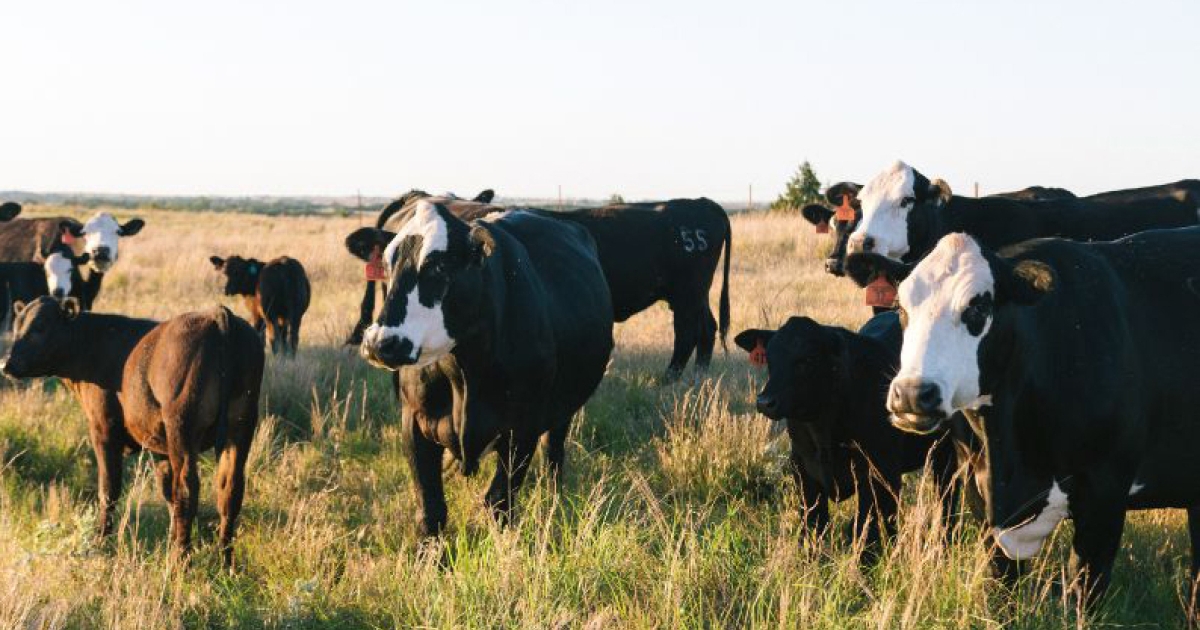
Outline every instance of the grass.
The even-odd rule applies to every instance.
[[[237,544],[238,572],[222,573],[214,539],[210,455],[203,462],[199,546],[187,570],[172,566],[165,551],[167,515],[146,459],[129,457],[116,537],[94,540],[94,464],[82,411],[67,392],[52,381],[0,387],[0,628],[649,628],[942,628],[1179,627],[1189,546],[1182,512],[1154,511],[1131,514],[1110,595],[1100,609],[1082,616],[1064,602],[1060,586],[1071,527],[1062,527],[1033,572],[1012,591],[990,577],[976,522],[945,532],[928,482],[911,474],[904,495],[901,532],[874,567],[857,565],[858,545],[839,535],[851,516],[848,504],[835,509],[833,534],[817,540],[803,529],[793,486],[783,469],[788,441],[751,407],[762,377],[737,350],[716,358],[709,377],[663,387],[656,381],[669,356],[670,312],[661,304],[617,327],[617,350],[609,374],[572,428],[564,491],[549,489],[539,460],[521,498],[517,524],[497,529],[480,506],[491,463],[473,479],[447,473],[450,531],[440,542],[424,542],[415,537],[415,499],[388,379],[339,345],[357,312],[362,267],[342,251],[341,237],[359,224],[355,219],[148,212],[146,230],[122,243],[118,266],[107,281],[97,309],[159,318],[225,301],[208,255],[297,256],[305,265],[315,287],[296,360],[269,358],[263,421],[251,455],[248,494]],[[856,327],[870,314],[857,290],[822,273],[819,258],[828,244],[797,217],[763,215],[734,217],[733,329],[779,324],[792,314],[806,314],[820,321]],[[73,211],[44,207],[26,209],[32,215]]]

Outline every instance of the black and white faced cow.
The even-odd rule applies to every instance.
[[[109,213],[101,212],[92,216],[81,226],[75,221],[63,221],[60,228],[75,238],[82,238],[84,242],[83,251],[90,255],[91,269],[100,273],[106,273],[118,259],[120,238],[136,235],[144,225],[144,220],[135,218],[121,224]]]
[[[1163,191],[1157,196],[1149,195],[1118,203],[1071,199],[1029,202],[999,197],[970,198],[953,195],[949,185],[941,180],[931,180],[905,163],[897,161],[861,189],[858,195],[862,208],[862,220],[848,239],[847,252],[878,253],[894,260],[915,262],[929,252],[942,236],[955,232],[969,233],[987,248],[999,248],[1032,238],[1057,237],[1083,241],[1115,239],[1149,229],[1191,226],[1200,221],[1200,196],[1190,191]]]
[[[1200,534],[1200,407],[1195,404],[1195,375],[1200,372],[1200,319],[1193,316],[1200,298],[1189,285],[1200,266],[1200,228],[1148,231],[1116,241],[1086,244],[1056,239],[1032,240],[997,254],[960,232],[944,237],[898,288],[905,329],[900,369],[889,390],[887,404],[897,428],[920,433],[936,430],[952,412],[963,411],[983,443],[987,477],[983,487],[989,521],[1002,550],[1014,560],[1035,555],[1058,523],[1068,516],[1075,520],[1072,563],[1084,593],[1099,594],[1107,585],[1128,509],[1188,508],[1193,547],[1192,570],[1196,574]],[[880,264],[898,264],[878,257]]]
[[[857,198],[861,185],[850,182],[842,182],[829,187],[825,194],[828,203],[839,209],[833,209],[817,204],[806,205],[801,211],[801,215],[814,226],[827,225],[834,240],[834,247],[826,258],[825,268],[828,273],[839,277],[843,274],[842,267],[846,251],[846,243],[849,236],[857,226],[861,215],[861,206]],[[840,208],[852,208],[851,214]]]
[[[564,443],[571,419],[599,384],[611,354],[613,318],[610,297],[591,236],[581,226],[519,210],[467,223],[442,205],[423,199],[382,253],[388,272],[386,300],[378,318],[365,332],[360,352],[371,364],[393,371],[421,503],[421,530],[429,536],[444,529],[447,513],[441,477],[443,451],[449,450],[467,476],[477,471],[481,457],[492,448],[498,452],[498,466],[484,502],[501,518],[509,513],[541,435],[547,434],[546,459],[553,474],[560,475],[565,456]]]
[[[91,292],[92,286],[83,280],[79,269],[88,262],[89,254],[75,255],[70,247],[60,243],[50,250],[42,254],[43,262],[0,262],[0,321],[5,321],[10,305],[17,302],[28,303],[42,296],[50,296],[61,303],[70,296],[78,299],[80,305],[93,303],[94,296]]]
[[[872,318],[856,333],[837,327],[822,325],[806,317],[792,317],[778,331],[750,329],[736,335],[735,344],[749,352],[765,347],[769,377],[756,401],[758,411],[772,420],[785,422],[792,442],[791,469],[802,495],[807,524],[818,531],[825,528],[829,519],[829,501],[840,501],[859,494],[854,529],[871,547],[884,533],[893,534],[903,473],[921,470],[929,460],[944,498],[944,515],[949,519],[957,508],[957,492],[953,489],[957,458],[949,438],[905,433],[889,425],[885,401],[887,384],[899,361],[901,331],[897,313],[888,311]]]

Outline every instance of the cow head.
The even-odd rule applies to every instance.
[[[904,331],[900,370],[888,393],[888,409],[893,413],[893,422],[899,429],[922,433],[934,431],[954,411],[977,408],[986,402],[981,383],[980,348],[987,338],[998,309],[1034,303],[1053,287],[1053,271],[1041,262],[1025,261],[1015,265],[982,250],[976,241],[966,234],[956,233],[942,238],[932,252],[913,268],[898,290],[901,319]]]
[[[48,292],[55,299],[61,301],[67,298],[72,290],[77,267],[87,264],[90,257],[86,252],[77,256],[69,246],[60,242],[49,249],[41,252]]]
[[[492,189],[485,189],[476,195],[472,200],[472,201],[484,204],[489,204],[493,201],[495,194]]]
[[[801,209],[801,214],[807,221],[815,226],[823,223],[830,226],[835,244],[825,263],[826,271],[836,276],[842,276],[847,239],[856,226],[861,215],[857,194],[861,186],[850,182],[842,182],[830,187],[826,192],[826,197],[829,203],[837,207],[848,201],[855,214],[853,219],[838,218],[838,212],[822,204],[810,204]]]
[[[71,324],[81,311],[78,300],[70,298],[61,303],[47,296],[42,296],[27,305],[18,301],[13,304],[13,341],[0,369],[7,376],[17,378],[34,378],[54,375],[54,369],[78,349],[72,347],[69,331]]]
[[[461,337],[480,316],[483,296],[482,268],[496,246],[491,233],[483,226],[471,226],[455,217],[443,205],[422,199],[417,205],[414,215],[391,240],[383,252],[383,263],[388,272],[387,294],[379,318],[365,331],[360,350],[364,358],[377,366],[393,370],[406,365],[427,366],[449,353]]]
[[[229,296],[242,295],[256,295],[259,279],[264,263],[254,258],[244,259],[238,256],[232,256],[226,259],[211,255],[210,260],[216,270],[224,275],[226,279],[224,290],[225,295]]]
[[[94,214],[86,223],[81,225],[75,221],[69,220],[61,222],[60,229],[63,233],[69,233],[73,238],[84,238],[84,251],[90,255],[91,266],[95,271],[103,273],[108,271],[118,258],[118,247],[120,238],[136,235],[144,226],[144,221],[136,218],[121,224],[109,213],[102,212]]]
[[[859,191],[858,198],[861,204],[861,220],[847,241],[847,251],[851,253],[877,253],[898,261],[910,253],[915,257],[924,253],[923,249],[937,233],[937,211],[948,203],[952,196],[949,185],[940,179],[932,181],[905,163],[898,161],[878,175]]]
[[[0,205],[0,222],[8,221],[18,216],[22,210],[22,206],[20,204],[13,202],[6,202]]]
[[[370,261],[372,254],[377,251],[382,252],[396,235],[392,232],[386,230],[371,228],[360,228],[348,235],[345,240],[345,247],[350,254],[366,262]]]

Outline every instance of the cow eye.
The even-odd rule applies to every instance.
[[[911,196],[906,196],[901,200],[900,205],[902,207],[909,207],[915,204],[915,198]]]
[[[972,301],[962,314],[962,321],[972,336],[977,336],[982,333],[984,327],[992,311],[992,306],[989,293],[972,300]]]

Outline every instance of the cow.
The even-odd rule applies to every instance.
[[[359,351],[370,364],[392,371],[393,384],[400,398],[409,459],[420,495],[419,530],[425,537],[439,534],[446,525],[447,511],[441,477],[443,453],[447,451],[460,463],[460,473],[469,476],[477,472],[482,455],[494,448],[499,462],[484,501],[500,522],[507,522],[540,436],[546,435],[545,458],[552,476],[561,480],[569,423],[600,382],[611,355],[613,319],[611,301],[592,237],[582,227],[534,212],[512,211],[467,223],[442,204],[424,198],[415,205],[413,215],[392,238],[381,256],[388,271],[387,293],[380,315],[366,331]]]
[[[920,470],[929,462],[944,500],[944,515],[949,521],[959,505],[955,488],[956,458],[952,441],[944,436],[912,435],[890,426],[885,403],[887,384],[898,363],[902,335],[897,313],[889,311],[874,316],[857,333],[838,327],[823,325],[807,317],[792,317],[778,330],[748,329],[736,335],[734,343],[748,352],[765,351],[768,379],[756,399],[756,409],[771,420],[785,422],[792,445],[791,470],[802,496],[807,526],[820,533],[829,522],[829,501],[842,501],[858,493],[854,532],[872,549],[886,535],[894,534],[903,473]]]
[[[0,205],[0,222],[7,222],[17,217],[22,212],[22,206],[15,202],[5,202]]]
[[[170,508],[173,556],[185,556],[189,552],[192,526],[199,500],[199,453],[213,447],[218,457],[215,482],[217,510],[220,516],[219,543],[225,567],[233,568],[232,545],[245,487],[245,464],[258,419],[258,402],[264,363],[263,351],[251,326],[222,307],[208,312],[183,314],[163,322],[84,312],[73,299],[62,304],[46,296],[27,304],[15,303],[16,322],[14,340],[0,370],[13,379],[56,376],[64,380],[86,414],[97,465],[99,496],[99,533],[104,537],[112,532],[114,508],[121,491],[124,454],[143,448],[162,458],[156,464],[161,491]]]
[[[836,276],[843,276],[848,239],[860,222],[862,214],[861,203],[856,197],[863,186],[850,182],[841,182],[828,188],[826,192],[827,201],[834,206],[840,206],[847,201],[854,210],[853,217],[837,218],[836,211],[820,204],[813,204],[802,209],[802,214],[806,220],[814,225],[826,224],[832,227],[835,244],[825,262],[826,272]],[[1038,186],[1034,185],[1017,191],[997,193],[987,197],[1003,198],[1021,201],[1051,201],[1077,198],[1067,189]],[[876,308],[876,313],[886,309]]]
[[[612,299],[616,322],[622,322],[659,301],[666,301],[673,312],[674,345],[672,355],[663,379],[667,383],[679,378],[694,352],[698,369],[703,370],[709,366],[718,332],[723,344],[729,327],[729,280],[732,234],[727,214],[721,206],[705,198],[647,203],[627,203],[563,212],[527,208],[523,210],[582,225],[594,238]],[[351,254],[369,263],[373,252],[379,252],[422,196],[412,194],[389,205],[380,216],[376,225],[389,224],[392,228],[360,229],[348,236],[346,245]],[[455,215],[469,221],[504,209],[476,202],[463,202],[446,207]],[[722,287],[719,299],[719,320],[714,317],[707,298],[723,248],[725,253]],[[349,340],[354,341],[373,313],[373,290],[369,285],[360,310],[360,320]]]
[[[83,223],[64,217],[29,219],[17,219],[0,224],[0,262],[29,262],[44,263],[45,253],[56,249],[61,243],[87,254],[89,263],[80,278],[88,287],[80,291],[81,302],[85,310],[90,310],[100,291],[105,273],[111,270],[118,257],[120,238],[136,235],[144,226],[144,221],[138,217],[121,224],[110,213],[98,212]]]
[[[931,180],[902,161],[897,161],[860,190],[858,196],[862,206],[862,220],[847,241],[847,251],[873,253],[908,262],[919,260],[946,234],[960,231],[976,236],[985,247],[996,249],[1032,238],[1051,236],[1083,241],[1109,240],[1149,229],[1191,226],[1200,221],[1200,189],[1171,190],[1161,186],[1132,200],[1119,203],[1082,199],[1028,202],[996,197],[970,198],[953,195],[949,185],[941,180]]]
[[[299,346],[299,335],[303,317],[310,304],[311,288],[304,268],[298,260],[285,256],[273,259],[265,263],[254,258],[245,259],[235,255],[225,258],[211,255],[210,260],[216,270],[225,276],[224,294],[228,296],[242,296],[249,315],[250,323],[270,346],[273,354],[285,353],[294,356]]]
[[[0,321],[6,321],[10,304],[17,301],[29,302],[39,297],[48,295],[61,302],[68,297],[75,297],[85,310],[89,310],[94,298],[94,286],[83,278],[79,269],[89,261],[88,253],[76,255],[70,247],[60,243],[50,251],[42,253],[43,263],[25,262],[0,262]]]
[[[1200,373],[1200,321],[1191,315],[1199,302],[1192,283],[1200,266],[1200,227],[1146,231],[1111,242],[1083,243],[1051,238],[1032,240],[995,252],[970,235],[959,233],[944,236],[929,255],[909,270],[899,288],[900,315],[905,326],[900,368],[888,391],[887,404],[895,427],[919,434],[937,430],[952,413],[963,412],[981,441],[986,477],[982,486],[989,524],[1002,551],[1014,560],[1035,556],[1058,523],[1069,516],[1075,521],[1071,565],[1077,593],[1093,601],[1108,585],[1128,509],[1187,508],[1193,546],[1191,578],[1200,570],[1200,462],[1193,450],[1200,439],[1200,408],[1195,405],[1195,374]],[[865,255],[868,264],[884,267],[911,266],[877,255]]]
[[[464,220],[471,220],[505,209],[490,205],[495,193],[490,188],[480,192],[474,199],[467,201],[450,194],[435,197],[422,190],[413,189],[389,203],[380,212],[373,228],[359,228],[345,238],[345,246],[352,255],[367,263],[367,274],[365,291],[361,301],[359,318],[345,342],[346,345],[357,346],[361,344],[363,333],[375,316],[375,299],[376,281],[382,281],[383,266],[379,259],[383,250],[394,236],[412,216],[419,201],[425,198],[440,203]],[[381,285],[381,289],[386,295],[386,285]]]

